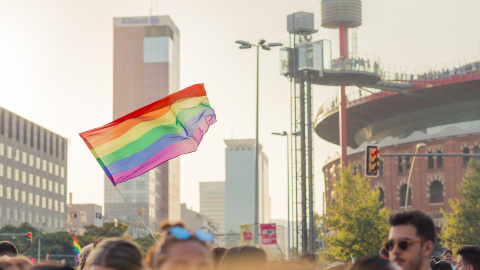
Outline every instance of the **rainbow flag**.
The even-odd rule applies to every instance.
[[[203,84],[196,84],[148,105],[103,126],[79,134],[80,135],[114,186],[140,175],[156,167],[162,163],[180,155],[196,151],[204,135],[210,126],[216,122],[215,112],[209,103]]]
[[[72,233],[73,235],[73,241],[74,247],[75,259],[77,263],[78,266],[79,263],[79,253],[81,252],[81,248],[76,237],[74,233]]]

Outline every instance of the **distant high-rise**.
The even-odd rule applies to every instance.
[[[240,225],[250,224],[254,224],[255,220],[255,139],[238,139],[236,140],[225,140],[226,146],[226,170],[225,193],[225,230],[227,234],[240,232]],[[259,181],[258,185],[259,199],[259,223],[270,223],[270,203],[268,179],[268,159],[266,155],[262,150],[260,144],[259,167]],[[227,242],[227,246],[237,245],[236,240],[240,241],[239,237],[228,237]]]
[[[218,225],[217,234],[225,234],[225,182],[200,182],[200,213],[201,213],[214,221]],[[225,245],[224,241],[224,237],[216,237],[217,244],[221,246]]]
[[[114,119],[118,118],[164,97],[179,90],[180,65],[179,56],[180,47],[179,30],[169,16],[149,16],[145,17],[122,17],[114,18],[113,87],[113,115]],[[180,220],[180,167],[179,159],[177,158],[164,163],[156,168],[132,180],[118,185],[118,187],[142,219],[151,230],[156,231],[161,220]],[[116,218],[120,222],[124,222],[130,225],[130,234],[136,237],[146,234],[146,232],[107,178],[105,184],[105,217],[109,222]]]
[[[68,143],[67,139],[9,111],[0,107],[0,227],[7,225],[19,226],[22,222],[27,222],[36,227],[49,232],[62,231],[66,229],[67,212],[66,205],[67,177],[67,153]]]

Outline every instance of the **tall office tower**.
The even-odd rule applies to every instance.
[[[200,212],[206,216],[214,221],[218,226],[216,234],[225,234],[225,182],[200,182]],[[216,237],[216,241],[217,245],[221,246],[225,245],[224,237]]]
[[[240,225],[250,224],[254,224],[255,220],[255,139],[238,139],[236,140],[225,140],[226,146],[226,170],[225,193],[225,229],[227,234],[236,233],[240,233]],[[266,155],[262,150],[260,144],[259,163],[259,175],[258,188],[259,200],[258,204],[259,218],[259,223],[270,223],[270,202],[268,180],[268,159]],[[232,246],[238,244],[236,240],[240,241],[239,237],[228,237],[226,246]]]
[[[0,107],[0,227],[7,225],[19,226],[22,222],[27,222],[36,227],[51,232],[65,230],[67,217],[66,210],[67,173],[67,139],[44,128],[5,109]]]
[[[165,97],[170,94],[179,90],[180,65],[179,56],[179,31],[169,16],[152,16],[150,17],[124,17],[114,18],[114,54],[113,77],[113,117],[116,119],[146,105]],[[180,160],[176,158],[161,165],[145,174],[117,186],[148,227],[153,231],[158,230],[159,223],[163,220],[180,220]],[[147,234],[132,211],[128,207],[108,179],[105,179],[105,218],[111,222],[115,218],[120,222],[126,223],[131,227],[129,232],[134,238]]]

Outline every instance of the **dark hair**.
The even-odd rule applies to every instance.
[[[11,242],[7,241],[0,241],[0,257],[6,255],[10,257],[14,257],[18,255],[18,251],[14,245]]]
[[[244,270],[257,269],[262,267],[266,264],[267,260],[266,252],[263,249],[252,246],[238,246],[229,249],[224,256],[221,263],[220,270],[234,270],[239,269]]]
[[[304,259],[310,263],[312,264],[316,264],[317,260],[316,261],[316,256],[314,254],[310,253],[307,253],[303,254],[300,258]]]
[[[75,270],[75,268],[71,266],[65,265],[44,264],[43,264],[39,264],[34,266],[29,270]]]
[[[444,260],[440,260],[436,261],[435,259],[431,259],[430,262],[431,270],[451,270],[453,269],[449,262]]]
[[[479,246],[471,245],[464,245],[466,246],[461,246],[457,251],[457,255],[461,255],[462,256],[462,260],[468,265],[472,265],[474,270],[480,270],[480,248]]]
[[[391,262],[387,260],[383,259],[378,256],[370,256],[372,257],[363,258],[358,260],[347,269],[352,270],[394,270],[394,268]]]
[[[182,222],[171,223],[167,221],[163,221],[160,226],[161,231],[165,233],[161,240],[160,238],[160,243],[154,246],[149,250],[145,259],[146,264],[148,268],[153,269],[159,268],[166,260],[168,258],[168,254],[170,250],[175,244],[188,241],[192,241],[196,242],[209,251],[209,245],[203,241],[202,241],[193,235],[188,239],[184,240],[178,239],[169,232],[169,228],[178,227],[186,228]]]
[[[227,248],[223,247],[214,247],[211,252],[214,263],[214,266],[216,270],[220,265],[221,261],[223,258],[223,257],[227,251]]]
[[[418,210],[414,210],[412,211],[406,211],[397,213],[390,216],[389,221],[390,227],[402,225],[412,225],[416,228],[416,232],[417,236],[424,240],[430,240],[435,243],[435,227],[432,219],[428,216],[422,212]]]
[[[448,254],[454,255],[453,254],[451,250],[444,250],[442,254],[442,256],[444,256]]]
[[[96,265],[119,270],[144,270],[142,254],[136,243],[124,238],[116,237],[114,238],[107,238],[103,240],[96,246],[88,257],[86,267],[92,265]]]

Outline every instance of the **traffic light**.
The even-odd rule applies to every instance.
[[[379,160],[380,162],[379,155],[380,151],[378,146],[373,145],[369,145],[366,149],[366,167],[365,165],[366,171],[366,176],[371,177],[378,177],[379,171],[379,164],[378,166]]]
[[[29,232],[27,234],[27,241],[30,243],[32,243],[32,234],[33,233]]]

